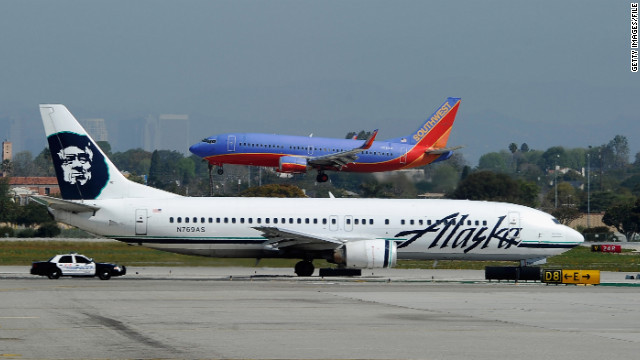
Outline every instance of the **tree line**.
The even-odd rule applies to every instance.
[[[499,201],[516,203],[545,210],[566,224],[589,210],[593,213],[605,213],[605,223],[632,237],[638,230],[634,228],[636,209],[640,215],[640,153],[636,154],[634,162],[630,162],[628,139],[622,135],[617,135],[608,143],[597,146],[569,149],[557,145],[544,150],[534,150],[527,144],[508,143],[503,150],[482,155],[476,168],[469,167],[462,154],[456,153],[447,161],[428,165],[421,169],[425,176],[412,181],[401,173],[391,173],[382,180],[373,174],[330,172],[331,182],[322,184],[315,183],[315,170],[308,174],[282,175],[269,169],[241,166],[225,166],[224,176],[210,175],[210,166],[196,155],[185,156],[177,151],[132,149],[113,153],[107,142],[98,143],[118,168],[126,172],[131,180],[183,195],[194,196],[241,196],[245,194],[269,195],[273,192],[288,193],[277,186],[295,186],[305,191],[307,196],[328,197],[330,192],[337,196],[352,196],[390,198],[414,198],[423,193],[442,193],[446,198]],[[46,147],[35,158],[28,152],[17,153],[11,162],[3,162],[3,170],[13,176],[55,176],[49,151]],[[9,213],[0,207],[0,222],[18,223]],[[366,138],[369,134],[363,131],[350,133],[346,137]],[[277,185],[269,190],[249,190],[257,186],[270,184]]]

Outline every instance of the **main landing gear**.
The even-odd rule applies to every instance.
[[[313,273],[315,269],[313,264],[312,261],[308,260],[303,260],[298,262],[295,266],[294,271],[298,276],[311,276]]]
[[[316,181],[319,183],[327,182],[329,178],[327,174],[326,174],[322,171],[318,171],[318,174],[316,178]]]

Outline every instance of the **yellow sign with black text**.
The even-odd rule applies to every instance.
[[[546,283],[565,284],[585,284],[596,285],[600,284],[600,270],[565,270],[553,269],[551,270],[543,270],[542,282]]]

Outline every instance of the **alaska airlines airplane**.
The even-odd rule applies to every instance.
[[[287,258],[302,259],[295,265],[295,274],[308,277],[314,273],[313,259],[324,259],[345,268],[392,268],[398,259],[426,259],[497,260],[521,261],[521,265],[543,262],[546,257],[559,254],[583,242],[583,235],[561,224],[549,214],[523,206],[504,203],[458,200],[266,198],[193,198],[176,195],[127,180],[106,156],[64,105],[40,105],[40,110],[62,197],[34,196],[35,201],[46,205],[56,220],[90,232],[127,243],[176,253],[216,257],[245,258]]]
[[[377,130],[366,140],[325,138],[252,133],[230,133],[211,136],[190,147],[192,153],[205,159],[212,165],[218,166],[218,174],[223,175],[223,164],[250,165],[276,168],[278,172],[295,174],[306,173],[309,168],[317,169],[317,182],[326,182],[328,178],[324,171],[377,172],[413,168],[448,159],[458,147],[445,148],[460,104],[460,98],[449,97],[412,135],[381,141],[374,141],[377,134]]]

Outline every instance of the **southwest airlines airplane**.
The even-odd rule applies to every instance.
[[[520,260],[522,266],[533,263],[542,263],[546,257],[559,254],[583,242],[583,236],[575,230],[562,225],[549,214],[523,206],[504,203],[458,200],[266,198],[198,198],[184,197],[127,180],[106,156],[64,105],[40,105],[40,110],[62,197],[34,196],[35,201],[46,205],[57,221],[78,227],[89,232],[128,243],[176,253],[216,257],[245,258],[287,258],[302,259],[295,265],[295,273],[301,276],[311,276],[314,271],[313,259],[325,259],[343,268],[392,268],[398,259]]]
[[[460,104],[460,98],[449,97],[412,135],[383,141],[374,141],[377,134],[377,130],[366,140],[325,138],[251,133],[230,133],[211,136],[190,147],[191,152],[205,159],[212,165],[218,166],[218,174],[223,175],[223,164],[250,165],[276,168],[277,172],[297,174],[306,172],[310,168],[318,170],[317,182],[326,182],[328,178],[324,171],[377,172],[413,168],[448,159],[458,147],[445,148]]]

